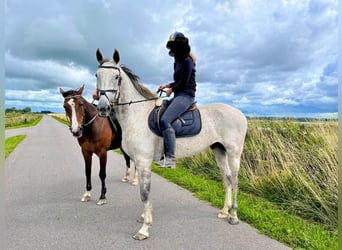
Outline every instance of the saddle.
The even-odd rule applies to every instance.
[[[189,109],[173,121],[171,125],[175,131],[176,138],[186,137],[190,137],[196,135],[201,131],[202,125],[200,112],[195,102]],[[156,105],[149,115],[148,120],[148,124],[151,131],[157,135],[163,137],[162,132],[160,126],[160,119],[166,110],[170,102],[165,99],[160,106]]]

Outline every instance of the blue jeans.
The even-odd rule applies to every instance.
[[[185,93],[181,92],[176,94],[175,94],[173,100],[172,98],[171,103],[166,110],[162,116],[160,122],[160,126],[162,131],[169,128],[172,128],[171,123],[182,114],[186,111],[187,111],[190,106],[194,103],[195,98]]]
[[[175,142],[176,138],[174,129],[171,125],[171,123],[188,109],[192,105],[194,101],[194,97],[192,97],[185,93],[177,93],[174,97],[166,110],[162,116],[160,121],[160,125],[164,139],[164,150],[166,158],[175,158]]]

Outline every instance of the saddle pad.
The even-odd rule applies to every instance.
[[[171,124],[175,131],[176,137],[179,138],[184,137],[188,137],[196,135],[201,131],[202,126],[201,122],[201,118],[199,109],[196,109],[192,111],[187,111],[181,115],[181,116],[174,120]],[[157,116],[158,108],[160,107],[155,107],[151,112],[148,118],[148,122],[150,130],[153,132],[157,135],[162,137],[162,133],[158,127],[158,123],[155,118]]]

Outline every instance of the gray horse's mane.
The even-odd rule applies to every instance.
[[[132,70],[125,66],[121,64],[120,66],[123,71],[124,71],[131,81],[136,90],[144,97],[148,99],[155,98],[157,95],[149,90],[146,86],[142,85],[139,81],[140,80],[138,76],[132,72]],[[112,62],[112,60],[107,59],[103,59],[100,63],[100,67],[103,63],[108,62]]]
[[[138,76],[132,72],[133,71],[123,65],[121,65],[122,70],[124,71],[131,81],[136,90],[144,97],[148,99],[156,97],[156,94],[152,92],[145,86],[141,84],[140,84],[139,80],[140,80]]]

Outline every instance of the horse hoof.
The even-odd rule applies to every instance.
[[[83,202],[87,202],[91,200],[91,192],[90,191],[86,191],[82,197],[81,200]]]
[[[224,212],[220,211],[218,215],[217,216],[218,218],[223,219],[230,217],[229,216],[229,214]]]
[[[238,218],[230,217],[228,219],[229,224],[234,225],[240,224],[239,223],[239,219]]]
[[[121,182],[126,183],[130,180],[129,179],[125,177],[121,179]]]
[[[133,181],[132,184],[133,186],[137,186],[138,185],[138,181]]]
[[[144,240],[148,238],[149,237],[138,232],[137,234],[132,237],[136,240],[140,240],[140,241]]]
[[[101,206],[107,204],[107,200],[105,199],[100,199],[97,203],[98,206]]]
[[[81,199],[82,202],[87,202],[91,200],[91,196],[83,196]]]
[[[138,218],[137,221],[139,223],[144,223],[144,217],[142,216]]]

